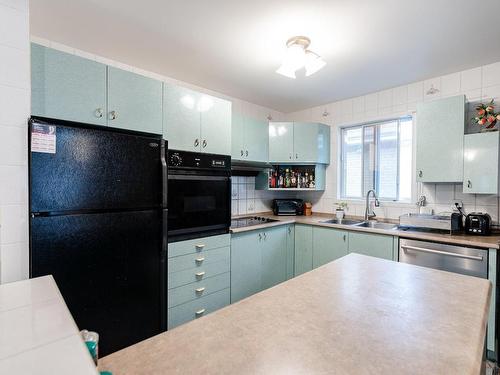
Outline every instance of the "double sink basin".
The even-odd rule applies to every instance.
[[[385,223],[374,221],[364,221],[345,219],[331,219],[329,220],[321,221],[321,223],[337,224],[342,225],[358,227],[389,230],[393,230],[398,228],[398,224]]]

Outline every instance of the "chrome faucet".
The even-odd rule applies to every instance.
[[[376,217],[376,215],[374,211],[370,209],[370,200],[369,202],[370,194],[372,193],[375,200],[375,207],[379,207],[380,205],[376,194],[374,190],[369,190],[367,193],[366,198],[366,202],[365,215],[364,220],[366,221],[371,219],[372,218]]]

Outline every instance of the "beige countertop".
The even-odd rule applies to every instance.
[[[392,230],[368,228],[347,225],[323,223],[321,221],[333,218],[334,214],[326,214],[318,213],[311,216],[276,216],[270,213],[258,213],[256,216],[268,217],[279,221],[276,222],[240,228],[232,228],[231,233],[238,233],[292,223],[321,226],[347,230],[382,234],[396,236],[403,238],[417,239],[421,240],[442,242],[460,245],[499,249],[500,247],[500,235],[480,236],[461,234],[447,234],[397,230]],[[252,215],[244,215],[243,217]],[[362,220],[362,218],[357,219]]]
[[[114,375],[167,374],[352,374],[479,374],[483,356],[483,349],[491,287],[487,280],[354,254],[351,254],[208,315],[115,353],[100,360],[100,370],[111,370]]]

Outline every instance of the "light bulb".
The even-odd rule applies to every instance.
[[[318,55],[311,51],[306,51],[305,58],[305,62],[306,76],[309,76],[315,73],[321,69],[326,65],[326,62]]]

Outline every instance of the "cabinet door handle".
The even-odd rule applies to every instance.
[[[245,155],[244,154],[244,151],[242,149],[241,151],[241,156]]]
[[[291,227],[288,227],[288,233],[291,234]]]
[[[195,248],[197,251],[201,251],[205,246],[205,244],[197,244],[196,246],[195,244]]]
[[[298,159],[298,154],[296,152],[295,158]]]
[[[263,233],[264,239],[265,241],[267,238],[267,236],[265,232]]]
[[[245,152],[245,156],[248,157],[249,153],[247,149]]]
[[[421,169],[418,173],[418,175],[420,178],[423,177],[423,172]]]
[[[198,147],[199,145],[199,139],[195,139],[194,144],[195,147]]]
[[[204,309],[200,309],[202,310],[196,311],[195,315],[197,316],[195,317],[201,317],[199,316],[203,315],[206,310]]]
[[[343,238],[344,243],[346,240],[346,236],[344,233]]]
[[[195,261],[197,263],[201,263],[206,259],[203,257],[199,257],[201,258],[196,258]]]
[[[203,287],[195,289],[195,292],[201,294],[199,293],[203,293],[205,289],[205,287]]]
[[[103,109],[101,108],[97,108],[95,111],[95,116],[98,118],[102,118],[103,116]]]
[[[207,141],[205,140],[203,140],[202,145],[203,149],[204,148],[207,146]]]
[[[262,239],[262,235],[263,234],[259,233],[259,241],[263,240]]]
[[[117,112],[113,110],[114,111],[110,111],[109,115],[109,119],[111,120],[115,120],[117,117]]]
[[[468,188],[472,188],[472,184],[470,180],[468,180],[467,185]]]
[[[203,272],[194,273],[196,274],[194,275],[198,278],[202,278],[205,274],[204,270]]]
[[[289,154],[289,159],[292,159],[292,154]]]

